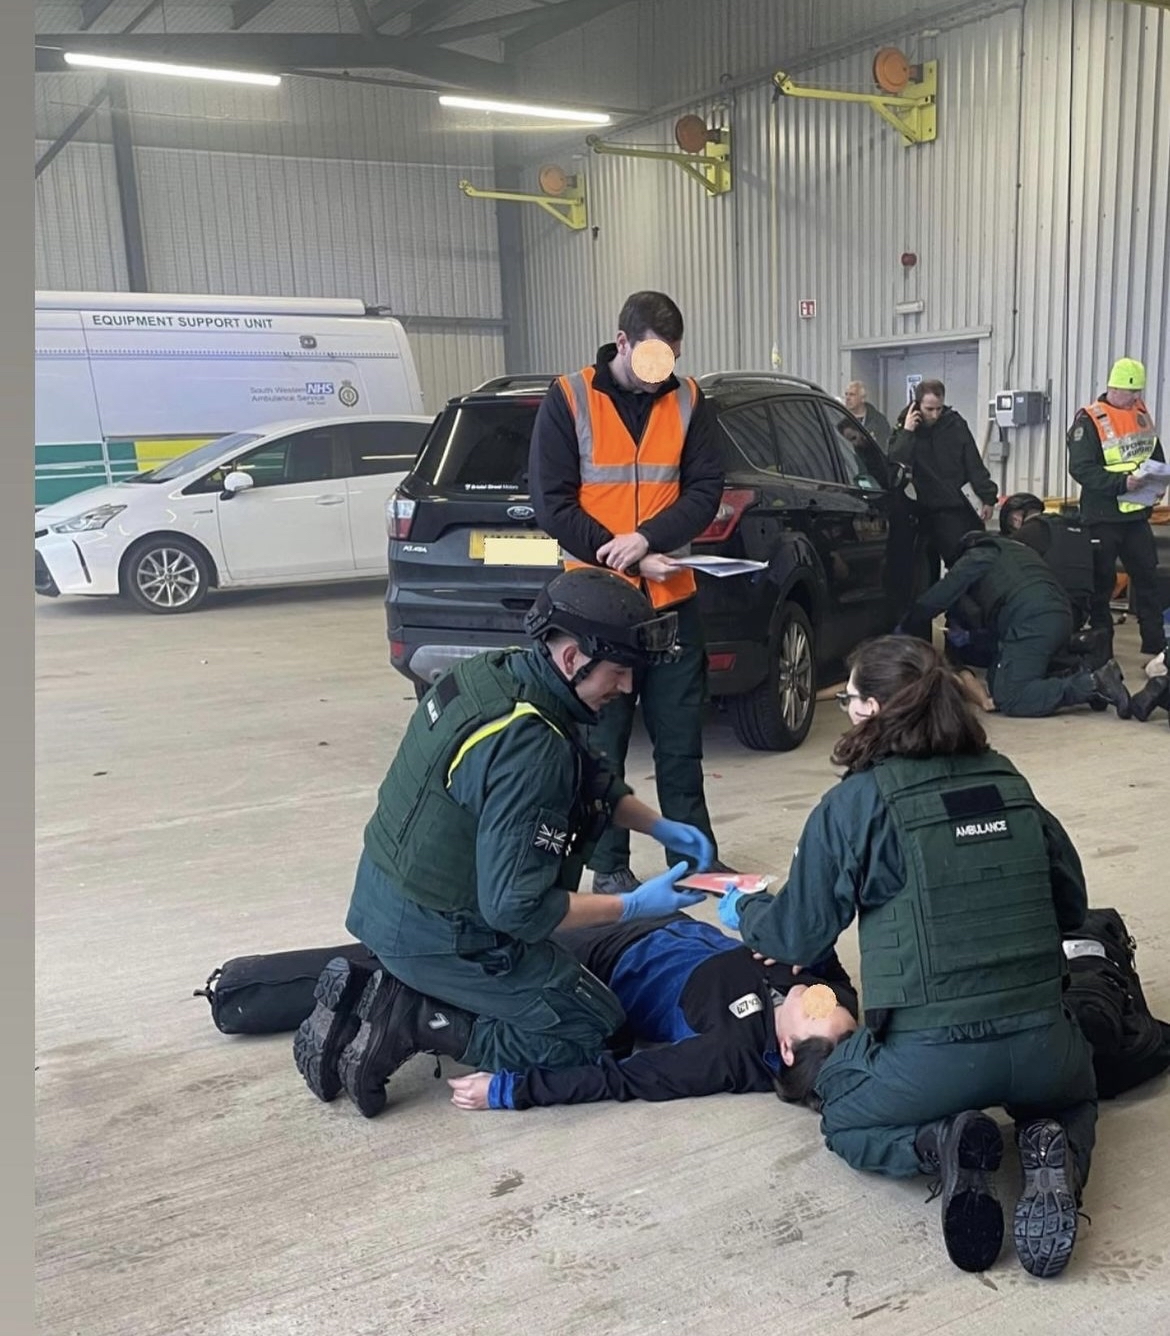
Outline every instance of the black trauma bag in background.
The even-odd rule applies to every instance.
[[[314,1008],[314,986],[326,963],[339,955],[371,969],[378,968],[378,958],[361,943],[350,942],[342,946],[233,958],[209,975],[205,988],[194,990],[194,996],[205,996],[210,1003],[213,1022],[225,1034],[269,1034],[295,1030]]]
[[[1113,908],[1089,909],[1084,924],[1077,931],[1064,934],[1064,949],[1069,969],[1069,984],[1063,999],[1091,1044],[1099,1096],[1108,1100],[1170,1069],[1170,1026],[1151,1016],[1134,963],[1136,945],[1119,913]]]

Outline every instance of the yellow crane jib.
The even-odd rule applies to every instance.
[[[458,187],[468,197],[537,205],[571,230],[580,231],[588,226],[583,179],[578,176],[565,173],[561,168],[549,166],[541,169],[540,184],[544,193],[540,194],[479,188],[466,180],[459,180]]]
[[[930,60],[917,67],[906,67],[918,77],[901,81],[897,94],[887,91],[868,93],[810,86],[798,84],[784,71],[775,72],[773,79],[778,95],[830,101],[860,103],[868,105],[901,135],[906,146],[934,141],[937,137],[936,99],[937,95],[937,61]]]
[[[700,116],[686,115],[676,122],[674,131],[679,150],[608,143],[595,135],[588,136],[586,142],[594,153],[672,162],[703,187],[710,197],[722,195],[732,190],[731,131],[729,127],[708,127]]]

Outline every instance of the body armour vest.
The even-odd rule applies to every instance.
[[[990,1021],[1061,1006],[1063,960],[1060,932],[1052,899],[1048,854],[1038,808],[1029,786],[1007,759],[993,752],[981,756],[915,760],[891,757],[876,764],[873,772],[897,831],[905,863],[906,887],[879,907],[860,911],[859,930],[863,1000],[866,1012],[889,1010],[889,1030],[914,1030]]]
[[[1112,473],[1126,474],[1136,471],[1152,454],[1157,441],[1157,435],[1148,411],[1143,401],[1139,400],[1129,409],[1118,409],[1102,399],[1085,406],[1084,411],[1092,419],[1099,435],[1105,471]],[[1116,502],[1119,512],[1127,514],[1147,509],[1144,505],[1128,500],[1125,493],[1119,495]]]
[[[1056,576],[1046,560],[1028,546],[1016,540],[992,534],[982,534],[974,541],[973,546],[980,547],[990,546],[997,549],[998,559],[974,588],[973,595],[987,621],[992,623],[1009,599],[1027,590],[1049,589],[1058,601],[1066,596]]]
[[[1062,516],[1045,514],[1030,519],[1025,523],[1043,525],[1049,533],[1049,543],[1043,558],[1069,597],[1078,625],[1087,618],[1094,585],[1093,552],[1091,540],[1079,523]]]
[[[595,840],[600,832],[585,831],[590,819],[603,827],[608,816],[589,795],[591,758],[575,737],[575,725],[553,693],[517,680],[508,667],[510,656],[524,651],[493,651],[460,662],[424,695],[407,728],[398,751],[379,790],[377,807],[364,832],[365,851],[402,894],[428,908],[444,912],[477,907],[476,858],[477,817],[458,804],[448,791],[455,770],[468,750],[526,715],[535,715],[566,740],[566,759],[576,766],[578,801],[571,815],[571,830],[562,864],[560,885],[573,890],[588,852],[581,844],[587,832]]]

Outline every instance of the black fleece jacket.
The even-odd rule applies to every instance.
[[[581,484],[578,444],[572,414],[558,383],[553,382],[539,409],[531,438],[529,462],[529,490],[539,524],[578,560],[596,564],[596,551],[615,535],[581,508],[578,498]],[[680,466],[680,496],[670,507],[638,525],[652,552],[669,553],[687,545],[712,522],[719,507],[723,485],[723,463],[717,437],[719,426],[713,409],[700,390],[683,448]],[[610,397],[634,442],[640,441],[656,398],[677,388],[679,381],[672,375],[652,394],[625,390],[613,377],[610,364],[618,351],[613,343],[598,349],[594,388]]]
[[[907,409],[899,415],[890,448],[890,459],[909,465],[919,506],[926,511],[947,510],[970,506],[962,491],[963,485],[969,483],[982,502],[993,506],[998,498],[998,490],[980,456],[974,439],[966,421],[953,408],[945,407],[939,418],[932,426],[922,419],[914,432],[906,431],[903,425]]]

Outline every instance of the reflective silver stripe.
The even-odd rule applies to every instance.
[[[578,371],[563,378],[569,390],[569,406],[573,416],[581,465],[582,481],[587,481],[585,474],[592,455],[592,432],[588,401],[588,389],[583,372]]]
[[[597,466],[582,457],[581,464],[581,483],[647,483],[677,483],[679,479],[679,467],[671,465],[653,465],[639,464]]]
[[[697,388],[691,378],[683,378],[675,392],[682,424],[684,440],[689,429],[697,397]]]
[[[1088,410],[1091,417],[1096,423],[1102,436],[1110,440],[1117,440],[1117,434],[1111,416],[1094,404]]]

